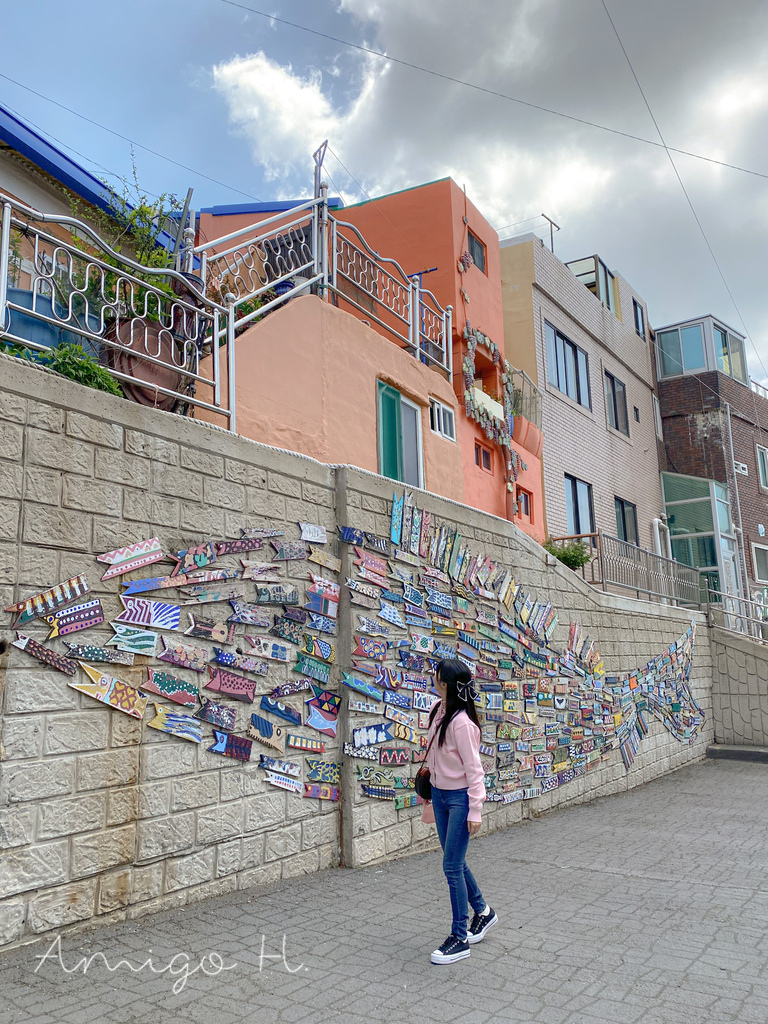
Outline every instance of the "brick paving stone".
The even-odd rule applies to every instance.
[[[630,792],[553,813],[471,842],[468,861],[501,921],[467,959],[449,967],[431,967],[428,954],[447,935],[451,911],[438,853],[424,854],[360,871],[331,870],[84,932],[66,931],[61,934],[62,959],[68,968],[100,951],[112,965],[123,958],[138,966],[150,956],[159,971],[176,956],[176,973],[113,971],[94,961],[85,976],[39,960],[54,936],[0,955],[0,1024],[157,1024],[158,1020],[199,1024],[239,1024],[247,1013],[262,1024],[400,1024],[408,1020],[453,1024],[766,1024],[768,1016],[768,774],[762,765],[720,761],[698,763]],[[191,972],[182,986],[184,955],[192,969],[212,950],[234,969],[217,973]],[[282,962],[283,935],[288,966],[302,968],[291,974]]]

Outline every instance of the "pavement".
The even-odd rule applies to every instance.
[[[768,1013],[768,769],[752,762],[703,761],[625,794],[560,811],[471,842],[468,862],[500,920],[468,958],[451,966],[431,966],[428,955],[450,931],[450,905],[438,854],[423,854],[365,870],[333,870],[259,889],[246,890],[127,923],[100,927],[85,935],[46,936],[33,944],[0,955],[0,1024],[175,1024],[182,1021],[197,1024],[374,1024],[416,1022],[540,1024],[767,1024]]]

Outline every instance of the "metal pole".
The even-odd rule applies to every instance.
[[[3,203],[2,227],[0,237],[0,335],[6,332],[5,323],[10,249],[11,203]]]
[[[189,210],[189,226],[184,229],[184,253],[183,262],[185,272],[189,273],[193,272],[194,264],[195,230],[196,218],[196,214],[194,210]]]
[[[447,305],[445,312],[445,337],[446,353],[449,375],[449,379],[452,386],[453,379],[453,359],[452,336],[452,305]]]
[[[337,279],[338,263],[337,258],[338,236],[338,227],[335,218],[331,223],[332,268],[331,283],[334,289],[337,287]]]
[[[235,309],[236,295],[229,293],[224,297],[228,307],[227,312],[227,357],[228,379],[229,428],[232,433],[236,433],[236,386],[235,375],[236,371],[235,364]]]
[[[221,404],[220,370],[219,351],[219,311],[216,309],[214,313],[212,332],[212,365],[214,385],[214,395],[213,404],[219,408]]]
[[[320,192],[321,206],[319,211],[320,223],[319,254],[319,261],[318,272],[322,272],[322,281],[320,286],[323,292],[324,297],[327,297],[328,278],[328,184],[324,182],[320,183]]]
[[[742,591],[746,596],[748,592],[748,578],[744,545],[743,527],[737,475],[735,471],[735,463],[732,433],[730,404],[726,401],[725,406],[728,425],[729,443],[730,465],[734,483],[734,490],[738,523],[738,532],[737,543],[740,556],[739,560],[740,574],[743,574],[742,583]]]

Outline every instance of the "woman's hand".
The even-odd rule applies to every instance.
[[[467,820],[468,829],[471,837],[478,833],[481,827],[481,822]]]

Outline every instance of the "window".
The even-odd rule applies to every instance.
[[[615,506],[617,529],[617,534],[620,539],[638,546],[637,514],[635,505],[615,496]]]
[[[422,486],[422,464],[421,419],[419,407],[404,397],[395,389],[378,380],[377,385],[378,413],[379,470],[382,475],[398,481],[418,487]]]
[[[491,450],[478,443],[475,443],[475,464],[485,471],[491,473],[493,472],[492,454]]]
[[[605,307],[611,311],[620,319],[616,286],[614,276],[597,256],[576,260],[565,264],[572,272],[601,302]]]
[[[713,325],[715,352],[718,369],[743,383],[747,383],[747,377],[743,346],[743,340],[737,337],[720,327]]]
[[[640,421],[640,416],[638,407],[634,406],[634,417],[635,421],[639,423]]]
[[[658,440],[663,442],[663,428],[660,408],[660,404],[656,395],[654,393],[652,397],[655,429]]]
[[[768,449],[760,446],[756,446],[757,456],[757,464],[760,487],[768,489]]]
[[[545,328],[549,382],[563,393],[584,407],[591,408],[587,354],[547,322],[545,320]]]
[[[658,332],[657,339],[661,360],[661,368],[662,376],[671,376],[699,370],[706,369],[703,333],[701,323],[686,327]]]
[[[613,428],[629,437],[629,431],[625,385],[616,378],[609,372],[605,370],[605,386],[608,423]]]
[[[430,399],[430,426],[432,431],[451,441],[455,441],[455,423],[453,410],[441,403],[435,399]]]
[[[594,533],[594,518],[592,492],[592,485],[567,474],[565,474],[565,491],[567,522],[567,531],[571,535]]]
[[[486,273],[486,269],[485,246],[472,232],[468,230],[468,250],[475,264],[481,272]]]
[[[760,582],[768,583],[768,547],[752,543],[752,550],[755,579]]]
[[[645,315],[643,307],[633,297],[633,308],[635,329],[637,334],[644,339],[646,338],[645,329]]]
[[[517,502],[518,506],[517,513],[518,518],[530,521],[532,517],[533,503],[533,497],[532,493],[517,487]]]

